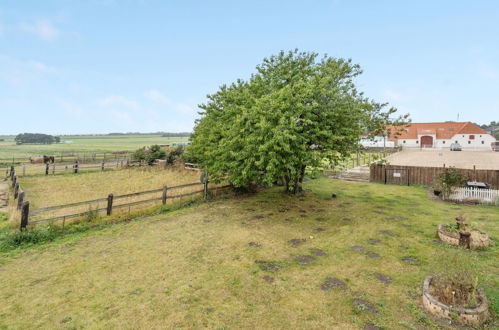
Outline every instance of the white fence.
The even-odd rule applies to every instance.
[[[475,201],[480,203],[485,204],[499,205],[499,190],[485,189],[481,189],[468,187],[464,188],[455,188],[453,192],[448,199],[451,200],[461,202],[471,201]]]

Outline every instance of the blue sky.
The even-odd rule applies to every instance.
[[[197,104],[205,102],[207,94],[215,92],[221,84],[231,82],[238,78],[248,78],[263,58],[279,51],[297,48],[352,59],[364,68],[364,73],[357,81],[359,89],[376,101],[388,102],[402,113],[409,112],[414,122],[455,120],[472,121],[483,123],[499,119],[499,1],[317,1],[201,1],[103,0],[68,1],[56,0],[2,0],[0,7],[0,134],[15,134],[21,132],[41,132],[54,134],[141,131],[190,131],[197,116]]]

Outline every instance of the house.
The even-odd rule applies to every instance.
[[[391,133],[388,138],[388,141],[393,141],[396,146],[400,146],[408,148],[428,148],[445,149],[450,148],[451,144],[458,143],[464,149],[491,149],[491,143],[497,141],[494,137],[486,131],[475,124],[471,122],[439,122],[435,123],[412,123],[407,126],[401,127],[390,127],[389,130]]]

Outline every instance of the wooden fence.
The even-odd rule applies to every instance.
[[[412,185],[421,185],[432,186],[436,184],[439,174],[449,169],[445,167],[422,167],[410,166],[388,165],[371,165],[370,170],[370,182],[378,182],[399,184]],[[492,188],[499,189],[499,170],[486,170],[468,169],[452,168],[472,181],[487,182]]]
[[[114,161],[122,159],[130,159],[132,152],[126,151],[120,151],[116,152],[81,153],[75,152],[64,152],[57,154],[49,154],[54,157],[55,163],[73,163],[77,161],[82,164],[83,163],[90,163],[97,162],[102,160],[107,161]],[[30,157],[18,157],[15,156],[7,158],[0,158],[0,167],[6,167],[14,165],[30,164]],[[41,157],[41,155],[32,155],[33,158]]]
[[[164,206],[169,200],[202,194],[205,199],[210,191],[212,192],[229,187],[229,185],[216,186],[209,188],[209,181],[197,182],[169,187],[165,185],[162,188],[125,194],[119,195],[109,194],[107,197],[103,198],[41,208],[30,210],[30,204],[25,193],[20,186],[13,166],[9,174],[14,192],[14,200],[17,201],[17,208],[21,214],[20,231],[24,230],[30,225],[59,221],[65,224],[66,220],[75,219],[84,217],[92,213],[97,214],[105,210],[106,216],[111,216],[114,210],[126,208],[130,212],[131,208],[137,206],[157,203],[160,201]],[[182,190],[195,188],[200,187],[199,189],[192,191],[186,191],[182,192]],[[171,194],[169,193],[181,191],[177,194]],[[141,198],[141,196],[146,196],[146,198]],[[53,214],[47,216],[49,212]]]
[[[53,175],[61,173],[79,173],[87,171],[98,171],[111,170],[125,167],[136,166],[142,166],[146,164],[141,161],[131,161],[127,159],[117,159],[115,160],[109,160],[105,161],[103,160],[97,163],[81,163],[77,160],[72,164],[63,164],[59,163],[47,164],[26,164],[19,166],[14,166],[16,173],[19,177],[23,176],[40,175]],[[13,166],[11,166],[10,169],[6,169],[6,175],[10,172]]]
[[[499,190],[487,189],[482,189],[470,187],[461,187],[459,188],[454,188],[453,191],[447,199],[452,201],[461,202],[477,202],[483,204],[499,205]]]

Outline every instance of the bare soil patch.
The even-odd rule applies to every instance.
[[[321,286],[321,290],[326,291],[333,289],[339,289],[344,290],[347,288],[346,284],[342,281],[336,278],[332,277],[327,277]]]

